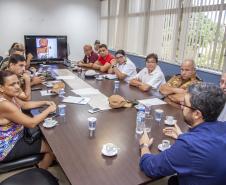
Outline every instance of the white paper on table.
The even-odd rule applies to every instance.
[[[75,76],[56,76],[56,79],[59,80],[64,80],[71,79],[75,79]]]
[[[62,102],[67,103],[83,104],[87,104],[90,100],[90,98],[84,97],[79,97],[71,96],[67,96],[69,97],[65,97]]]
[[[41,83],[44,85],[48,87],[51,87],[56,83],[62,82],[59,80],[55,80],[53,81],[48,81]]]
[[[45,96],[56,95],[56,93],[51,93],[51,91],[46,90],[42,90],[41,92],[40,90],[41,96]]]
[[[109,106],[108,96],[107,98],[106,96],[102,94],[98,94],[98,95],[93,96],[90,101],[89,104],[91,107],[95,108],[99,108],[101,110],[108,110],[112,108]]]
[[[106,78],[112,80],[117,79],[117,76],[114,74],[107,74],[103,76]]]
[[[73,91],[76,95],[77,94],[81,96],[85,96],[94,95],[101,94],[101,93],[98,89],[92,88],[84,88],[82,89],[72,90],[72,93]]]
[[[161,99],[156,98],[153,98],[149,99],[139,100],[138,99],[139,103],[146,105],[144,106],[149,105],[153,106],[151,105],[157,105],[168,104],[166,102],[161,100]]]

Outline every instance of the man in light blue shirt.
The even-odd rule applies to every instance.
[[[151,154],[149,148],[153,141],[153,138],[149,139],[147,134],[145,132],[140,141],[141,147],[141,155],[140,164],[141,170],[145,172],[146,175],[153,177],[169,176],[171,175],[178,174],[169,179],[169,185],[221,185],[226,184],[226,122],[218,122],[217,119],[225,104],[225,97],[223,92],[220,88],[213,84],[204,83],[192,84],[189,88],[182,105],[184,120],[191,127],[187,133],[182,133],[178,126],[165,128],[163,131],[165,135],[175,138],[176,142],[168,149],[158,154]]]

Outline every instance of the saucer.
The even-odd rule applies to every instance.
[[[57,122],[56,120],[51,120],[53,121],[45,122],[43,123],[43,127],[47,128],[51,128],[55,126],[56,126]]]
[[[167,120],[164,120],[164,124],[168,125],[169,126],[174,126],[176,124],[177,120],[173,120],[173,123],[171,124],[169,124]]]
[[[97,77],[96,80],[103,80],[103,77]]]
[[[103,155],[110,157],[117,155],[118,151],[118,149],[115,145],[111,143],[108,143],[104,145],[103,146],[101,151]],[[107,151],[107,147],[109,146],[113,147],[111,151]]]
[[[159,144],[158,147],[159,150],[162,151],[163,151],[170,148],[171,146],[170,144],[169,147],[165,148],[162,147],[162,144]]]

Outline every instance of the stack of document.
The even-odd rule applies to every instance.
[[[75,76],[57,76],[56,79],[59,80],[64,80],[75,79]]]
[[[92,88],[85,88],[81,89],[73,90],[71,91],[74,92],[76,94],[77,94],[81,96],[88,96],[101,94],[101,93],[98,89]]]
[[[79,97],[71,96],[67,96],[69,97],[65,97],[62,102],[67,103],[84,104],[83,105],[88,103],[90,100],[90,98],[84,97]]]
[[[56,95],[56,93],[52,93],[51,90],[42,90],[41,92],[40,90],[41,96],[47,96]]]
[[[150,106],[155,105],[159,105],[166,104],[166,102],[161,100],[161,99],[156,98],[152,98],[150,99],[138,100],[139,102],[140,103],[146,106],[149,105]]]

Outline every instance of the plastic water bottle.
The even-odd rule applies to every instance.
[[[58,95],[60,98],[64,98],[65,91],[63,90],[65,89],[60,89]]]
[[[138,134],[142,134],[144,129],[145,123],[145,107],[140,107],[138,113],[137,111],[136,124],[136,133]]]

